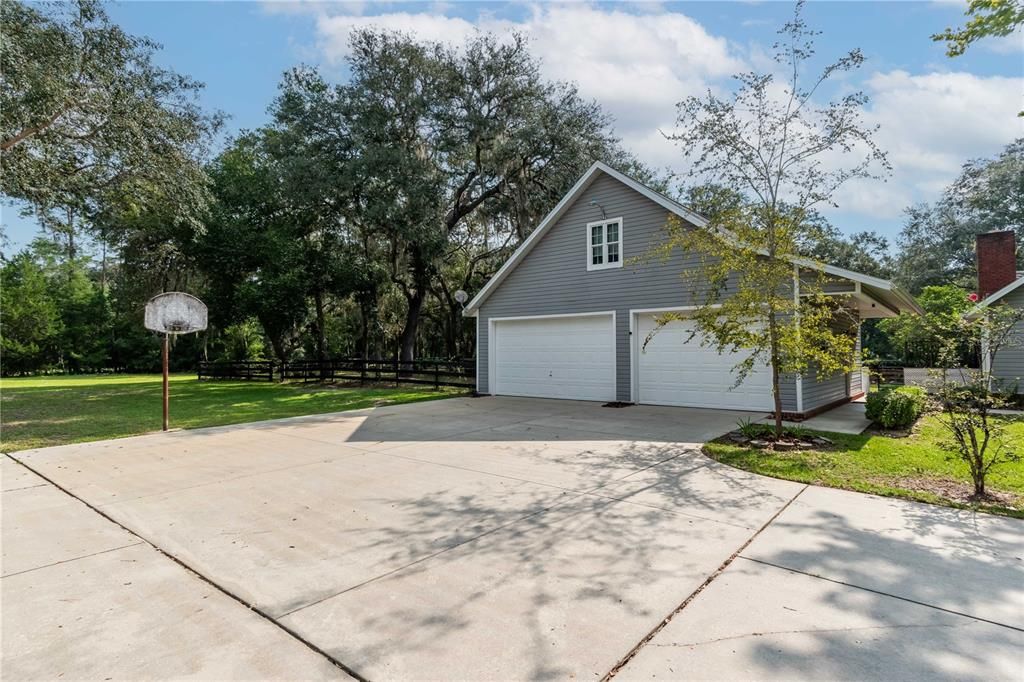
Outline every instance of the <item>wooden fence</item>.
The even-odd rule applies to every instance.
[[[406,383],[432,385],[436,388],[447,386],[474,389],[476,381],[475,360],[420,360],[410,361],[388,360],[369,360],[358,358],[337,358],[324,361],[305,360],[279,364],[270,361],[250,362],[201,362],[198,371],[198,379],[232,379],[273,381],[274,379],[310,382],[358,381],[362,383]]]
[[[274,377],[275,363],[271,361],[218,361],[212,362],[200,361],[198,368],[198,379],[221,379],[273,381]]]
[[[446,386],[475,388],[475,362],[471,360],[420,360],[410,361],[388,360],[369,360],[354,358],[340,358],[321,362],[313,360],[291,362],[281,366],[280,375],[282,380],[321,381],[348,381],[408,383],[430,385],[437,387]]]
[[[871,367],[872,377],[876,384],[883,385],[891,384],[902,385],[904,382],[904,367],[882,366]]]

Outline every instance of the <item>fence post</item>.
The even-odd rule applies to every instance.
[[[435,361],[434,366],[435,391],[439,390],[440,386],[440,363]]]

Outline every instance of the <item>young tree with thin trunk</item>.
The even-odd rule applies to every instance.
[[[1013,441],[1006,431],[1006,418],[996,411],[1010,406],[1009,392],[1017,391],[1017,386],[1003,384],[993,373],[993,364],[999,352],[1007,348],[1024,346],[1024,309],[995,305],[979,313],[961,317],[953,330],[944,329],[942,335],[946,343],[942,351],[935,398],[940,408],[938,418],[948,435],[944,448],[967,465],[972,480],[975,500],[983,500],[986,496],[986,481],[988,473],[997,465],[1021,461],[1022,445]],[[981,348],[981,369],[968,368],[963,364],[961,346],[966,342]]]
[[[814,261],[805,260],[801,269],[793,262],[801,247],[817,238],[816,206],[833,205],[837,190],[851,180],[875,177],[890,170],[885,154],[872,139],[876,129],[861,120],[867,98],[861,91],[830,99],[825,94],[835,78],[859,68],[865,59],[857,48],[829,65],[808,82],[804,78],[814,51],[814,35],[801,17],[803,2],[797,2],[792,20],[780,29],[775,58],[780,74],[737,74],[738,87],[729,98],[711,94],[689,97],[678,104],[677,131],[669,136],[691,161],[691,178],[702,184],[710,182],[741,197],[712,207],[708,230],[691,229],[676,221],[669,222],[667,239],[660,252],[700,253],[698,264],[683,274],[693,285],[697,333],[702,342],[721,351],[735,350],[750,354],[737,368],[739,384],[754,367],[765,366],[771,371],[777,434],[782,429],[781,378],[786,373],[802,374],[815,369],[820,375],[848,370],[853,364],[853,338],[835,318],[837,307],[821,292],[821,278],[803,273],[816,270]],[[667,314],[660,320],[663,325],[675,317]]]

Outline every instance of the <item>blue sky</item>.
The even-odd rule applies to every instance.
[[[793,12],[789,2],[584,3],[480,2],[393,3],[387,2],[310,3],[204,2],[125,2],[109,6],[112,17],[130,32],[149,36],[162,44],[159,62],[207,83],[202,102],[229,115],[228,133],[264,124],[282,72],[298,63],[316,64],[335,81],[345,78],[346,37],[352,28],[369,24],[411,31],[429,39],[457,42],[475,28],[498,31],[518,30],[530,36],[547,77],[578,82],[582,94],[600,102],[615,118],[617,131],[626,146],[647,163],[658,168],[686,169],[680,150],[662,138],[659,131],[672,129],[675,103],[685,95],[729,88],[730,75],[741,69],[765,70],[775,31]],[[845,232],[872,228],[892,237],[898,232],[906,205],[935,199],[966,159],[992,155],[1024,131],[1024,120],[1014,116],[1024,105],[1024,40],[1020,35],[979,43],[961,58],[949,59],[929,35],[962,21],[963,2],[937,2],[811,2],[804,13],[809,24],[821,31],[817,51],[824,60],[859,46],[868,58],[865,67],[840,87],[864,89],[871,98],[867,119],[882,126],[878,140],[889,153],[895,171],[887,182],[863,182],[848,187],[837,198],[841,206],[828,215]],[[14,248],[28,242],[37,228],[6,205],[2,219]]]

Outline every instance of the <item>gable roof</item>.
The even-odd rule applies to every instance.
[[[594,181],[601,174],[607,175],[637,192],[695,226],[705,228],[709,226],[708,220],[675,201],[610,167],[598,160],[592,165],[515,251],[511,256],[467,305],[464,310],[465,316],[475,316],[482,304],[528,254],[574,202]],[[924,313],[911,295],[896,286],[890,281],[803,258],[793,257],[791,261],[798,266],[820,271],[865,285],[886,292],[890,292],[898,308],[918,313]]]
[[[1024,276],[1018,276],[1015,280],[1010,283],[999,290],[987,296],[984,300],[980,302],[968,313],[968,317],[974,317],[978,315],[992,304],[1006,296],[1020,287],[1024,285]]]

